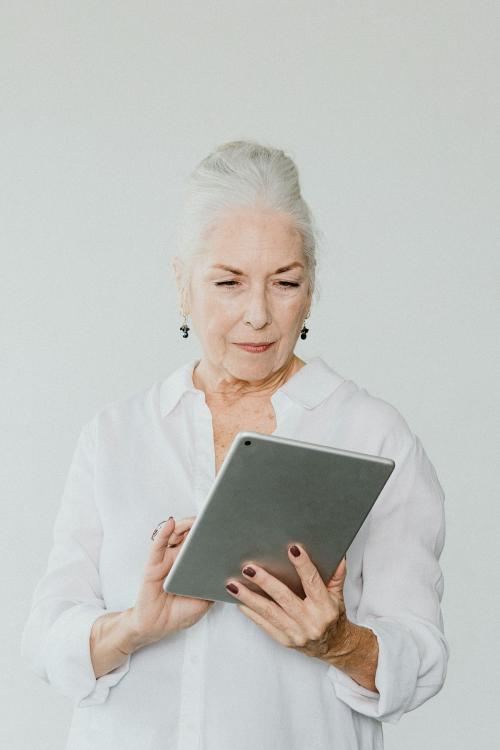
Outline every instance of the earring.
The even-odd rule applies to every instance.
[[[301,339],[306,339],[309,329],[305,326],[305,321],[303,327],[301,330]],[[308,315],[310,314],[306,315],[306,319],[310,316]]]
[[[182,334],[183,338],[187,338],[188,336],[188,332],[190,329],[188,325],[187,324],[187,316],[188,315],[184,314],[184,321],[183,325],[181,325],[180,329],[183,333]]]

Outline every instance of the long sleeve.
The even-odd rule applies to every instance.
[[[369,691],[333,665],[328,672],[338,698],[361,714],[395,724],[404,713],[413,710],[437,693],[444,684],[449,656],[449,647],[444,635],[444,624],[440,605],[444,589],[443,576],[439,563],[445,537],[444,494],[433,466],[426,454],[419,438],[412,433],[402,418],[398,427],[387,436],[382,447],[381,455],[395,459],[395,468],[369,515],[368,534],[362,562],[362,592],[355,622],[373,630],[378,640],[379,652],[375,681],[379,693]]]
[[[112,686],[116,685],[130,669],[130,654],[123,664],[105,675],[95,679],[90,652],[90,636],[92,625],[98,617],[108,612],[102,597],[98,563],[103,534],[94,494],[95,439],[92,421],[83,427],[79,436],[65,484],[61,504],[54,524],[53,543],[45,573],[35,588],[31,610],[22,634],[21,655],[25,664],[43,680],[68,697],[79,707],[104,702]]]

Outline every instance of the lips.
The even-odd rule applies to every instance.
[[[258,353],[266,351],[276,342],[271,342],[269,343],[264,343],[260,344],[256,343],[234,343],[238,346],[246,351],[254,353]]]

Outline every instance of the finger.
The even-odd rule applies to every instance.
[[[291,646],[291,639],[282,631],[274,626],[260,615],[250,608],[242,604],[243,605],[237,605],[239,610],[258,625],[274,639],[285,646]]]
[[[251,609],[276,628],[287,633],[293,633],[297,628],[297,622],[292,619],[277,603],[251,590],[239,581],[230,580],[226,582],[226,590],[235,598]],[[227,588],[227,584],[233,584],[239,590],[235,593]]]
[[[193,524],[196,517],[190,517],[176,521],[176,525],[171,538],[169,542],[169,546],[175,546],[186,536],[190,529]]]
[[[319,572],[304,548],[297,543],[289,546],[288,550],[289,558],[296,569],[299,576],[305,593],[308,598],[319,605],[329,602],[330,600],[325,584]],[[300,552],[298,555],[293,554],[292,550]]]
[[[256,584],[270,596],[289,616],[289,617],[300,623],[304,616],[304,604],[302,599],[298,596],[284,583],[257,564],[251,562],[243,566],[242,573],[246,578]],[[252,570],[256,573],[251,575]]]
[[[347,564],[346,557],[344,556],[330,578],[327,582],[327,590],[331,593],[338,593],[342,592],[346,576],[347,570]]]
[[[175,521],[171,516],[166,522],[161,525],[156,534],[151,547],[149,560],[149,564],[155,565],[163,562],[165,553],[167,547],[172,533],[175,526]]]
[[[185,531],[178,533],[174,530],[171,535],[167,546],[170,547],[177,546],[187,535],[188,531]]]
[[[179,535],[177,535],[173,532],[167,545],[167,548],[172,548],[179,547],[185,540],[189,532],[187,531]]]
[[[193,517],[189,517],[182,519],[176,521],[175,526],[175,533],[180,534],[184,532],[189,530],[193,524],[196,518],[194,515]]]

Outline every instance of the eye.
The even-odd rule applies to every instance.
[[[228,280],[226,281],[218,282],[214,282],[215,286],[227,286],[225,287],[234,286],[240,283],[235,280]],[[300,284],[296,282],[283,281],[279,281],[277,284],[283,288],[293,287],[291,288],[300,286]]]

